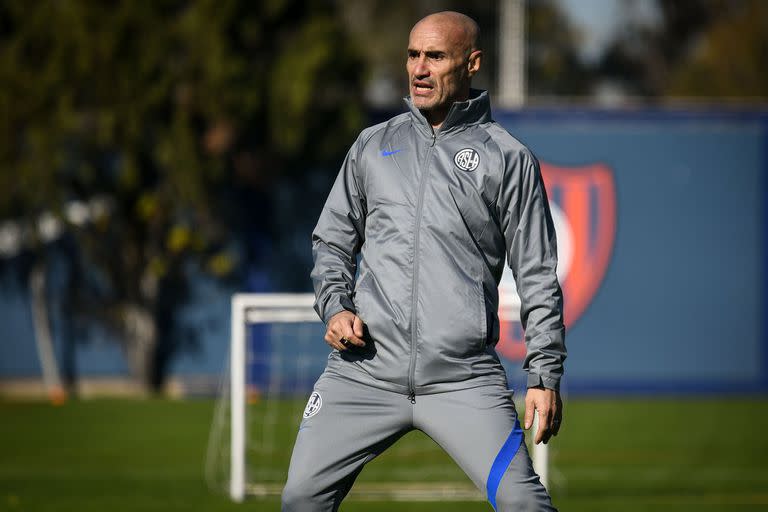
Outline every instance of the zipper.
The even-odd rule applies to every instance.
[[[433,131],[432,140],[425,159],[425,163],[420,180],[418,196],[414,238],[414,263],[412,283],[411,349],[408,378],[409,398],[410,402],[415,404],[415,387],[414,383],[415,377],[416,347],[417,317],[417,290],[419,263],[419,259],[418,255],[420,240],[420,226],[423,213],[423,203],[426,181],[428,175],[432,153],[436,142],[437,136]]]

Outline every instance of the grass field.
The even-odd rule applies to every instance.
[[[560,511],[755,511],[768,509],[768,400],[694,399],[569,400],[562,432],[553,443],[553,498]],[[203,464],[214,404],[208,401],[103,401],[70,402],[60,408],[41,403],[0,402],[0,511],[65,511],[70,512],[279,510],[278,499],[251,500],[239,506],[206,488],[203,477]],[[372,511],[488,511],[492,508],[485,502],[445,503],[388,503],[348,499],[342,507],[343,512]],[[375,482],[391,463],[388,452],[364,470],[359,483]],[[429,462],[447,468],[440,480],[459,474],[449,459]],[[405,443],[422,443],[417,436]],[[282,437],[292,438],[292,431]]]

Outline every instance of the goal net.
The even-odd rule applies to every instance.
[[[232,298],[230,355],[227,376],[222,380],[206,457],[206,478],[210,486],[228,492],[233,500],[240,501],[246,496],[278,496],[284,485],[294,441],[305,404],[315,382],[324,369],[330,349],[324,341],[325,327],[313,309],[314,296],[310,294],[235,294]],[[483,499],[482,495],[456,465],[434,442],[421,432],[415,431],[406,435],[382,455],[367,465],[350,494],[359,499],[381,499],[388,500]],[[517,296],[502,296],[499,314],[502,324],[502,337],[515,322],[519,331],[519,304]],[[547,448],[543,444],[531,448],[535,466],[546,486],[547,468]],[[505,360],[511,388],[524,389],[525,379],[519,363]]]

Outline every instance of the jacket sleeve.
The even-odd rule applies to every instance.
[[[557,259],[556,235],[546,193],[537,160],[526,150],[517,153],[506,165],[499,196],[499,216],[505,240],[508,264],[512,269],[521,303],[520,316],[525,335],[527,349],[523,367],[528,372],[527,387],[542,386],[558,391],[563,371],[563,364],[567,354],[564,341],[563,306],[562,291],[556,275]]]
[[[314,266],[311,274],[316,298],[314,307],[321,319],[327,324],[331,317],[342,310],[355,311],[352,295],[357,263],[357,255],[364,241],[365,219],[367,211],[365,198],[359,179],[359,152],[362,145],[359,137],[349,151],[328,197],[312,235],[312,243]]]

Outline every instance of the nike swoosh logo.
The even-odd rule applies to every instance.
[[[404,150],[400,149],[396,149],[398,150],[391,151],[381,150],[381,155],[387,157],[385,156],[390,156],[392,155],[400,152]]]

